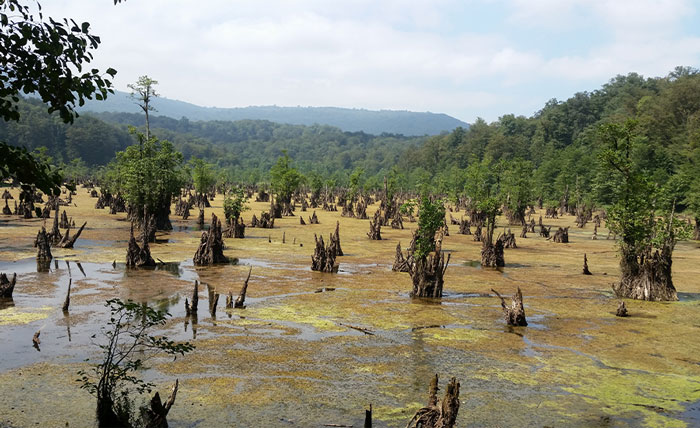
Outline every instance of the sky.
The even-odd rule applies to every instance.
[[[221,0],[128,0],[115,6],[112,0],[41,0],[44,16],[90,22],[92,32],[102,38],[91,65],[103,70],[111,66],[119,71],[113,83],[118,90],[128,91],[127,86],[143,74],[158,81],[157,91],[163,96],[204,106],[241,107],[252,105],[316,106],[423,111],[448,114],[469,123],[480,117],[490,122],[505,114],[532,115],[553,97],[563,101],[577,92],[596,90],[616,75],[636,72],[648,77],[665,76],[678,65],[700,68],[700,1],[685,0]]]

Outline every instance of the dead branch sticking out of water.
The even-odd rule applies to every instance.
[[[69,283],[66,298],[62,307],[62,311],[65,313],[69,312],[70,300],[70,296],[72,281],[72,279],[69,279]]]
[[[429,389],[428,405],[418,410],[406,426],[406,428],[453,428],[455,425],[460,404],[459,399],[459,393],[460,385],[454,376],[447,385],[444,397],[439,403],[437,396],[438,390],[438,378],[437,373],[432,380]]]
[[[506,323],[511,326],[527,326],[522,295],[520,288],[518,286],[517,292],[512,297],[511,306],[507,305],[504,298],[495,290],[491,289],[500,299],[503,310]]]
[[[336,255],[339,256],[343,256],[344,254],[341,248],[339,234],[339,221],[337,221],[336,225],[335,232],[330,235],[330,239],[329,246],[333,247]]]
[[[87,223],[88,222],[84,222],[77,232],[72,238],[70,235],[70,224],[67,229],[65,234],[62,239],[57,245],[57,247],[62,248],[72,248],[82,232]]]
[[[248,285],[252,270],[252,266],[251,266],[248,273],[247,277],[241,290],[234,304],[234,308],[238,308],[243,309],[245,308],[245,299],[247,291]]]
[[[584,254],[583,271],[581,272],[585,275],[592,275],[592,274],[589,269],[587,261],[587,256],[584,252]]]

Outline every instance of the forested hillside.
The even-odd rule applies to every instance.
[[[460,126],[467,127],[466,123],[445,114],[422,112],[387,110],[373,110],[330,107],[300,107],[254,106],[235,108],[204,107],[176,100],[164,98],[155,98],[153,104],[157,115],[178,119],[184,117],[194,121],[210,121],[267,120],[278,123],[302,125],[310,125],[319,124],[333,126],[349,132],[363,132],[376,135],[384,133],[392,133],[413,136],[433,135],[451,131]],[[117,91],[104,101],[88,101],[79,111],[101,113],[107,112],[126,113],[139,113],[141,110],[125,92]]]

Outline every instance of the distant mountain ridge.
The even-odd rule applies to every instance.
[[[256,106],[232,108],[204,107],[181,101],[164,98],[155,98],[152,103],[156,110],[154,114],[178,119],[185,117],[194,121],[208,121],[215,120],[232,121],[249,119],[254,120],[268,120],[273,122],[300,125],[310,125],[317,124],[334,126],[349,132],[362,131],[369,134],[378,135],[385,133],[411,136],[434,135],[451,131],[458,127],[469,128],[468,124],[448,115],[439,113],[383,110],[378,111],[332,107],[296,107]],[[141,113],[140,109],[126,92],[116,91],[104,101],[90,100],[78,111]]]

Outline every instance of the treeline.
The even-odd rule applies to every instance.
[[[426,137],[409,137],[391,134],[376,136],[360,132],[344,132],[335,127],[320,125],[311,126],[280,124],[262,120],[222,121],[191,121],[186,118],[177,120],[162,116],[151,116],[151,132],[162,140],[169,140],[177,151],[181,152],[186,160],[193,158],[204,159],[220,170],[225,170],[230,179],[245,182],[267,181],[271,167],[284,150],[294,159],[298,168],[306,174],[313,172],[339,184],[346,184],[353,169],[361,168],[378,184],[406,149],[418,147]],[[129,131],[129,127],[143,128],[144,115],[128,113],[105,113],[83,114],[71,125],[65,125],[57,116],[46,114],[46,108],[38,99],[21,100],[21,122],[0,122],[0,140],[35,151],[41,150],[41,157],[63,167],[71,176],[89,172],[111,161],[116,153],[135,143],[136,139]]]
[[[645,176],[660,187],[675,183],[673,196],[681,210],[689,206],[696,213],[700,213],[700,88],[700,75],[697,69],[678,67],[664,78],[645,78],[635,73],[615,77],[597,91],[578,93],[566,101],[551,100],[538,112],[531,117],[504,115],[491,124],[479,119],[467,129],[457,129],[449,134],[431,137],[417,150],[406,150],[398,162],[398,170],[404,172],[403,181],[408,186],[429,182],[441,192],[456,196],[464,193],[470,165],[480,163],[497,172],[509,171],[518,168],[530,191],[530,203],[539,199],[554,206],[566,194],[573,199],[586,199],[597,204],[608,204],[611,193],[605,168],[601,168],[598,155],[605,146],[599,133],[602,123],[622,123],[630,119],[636,122],[634,151],[631,155],[635,165],[644,171]]]

